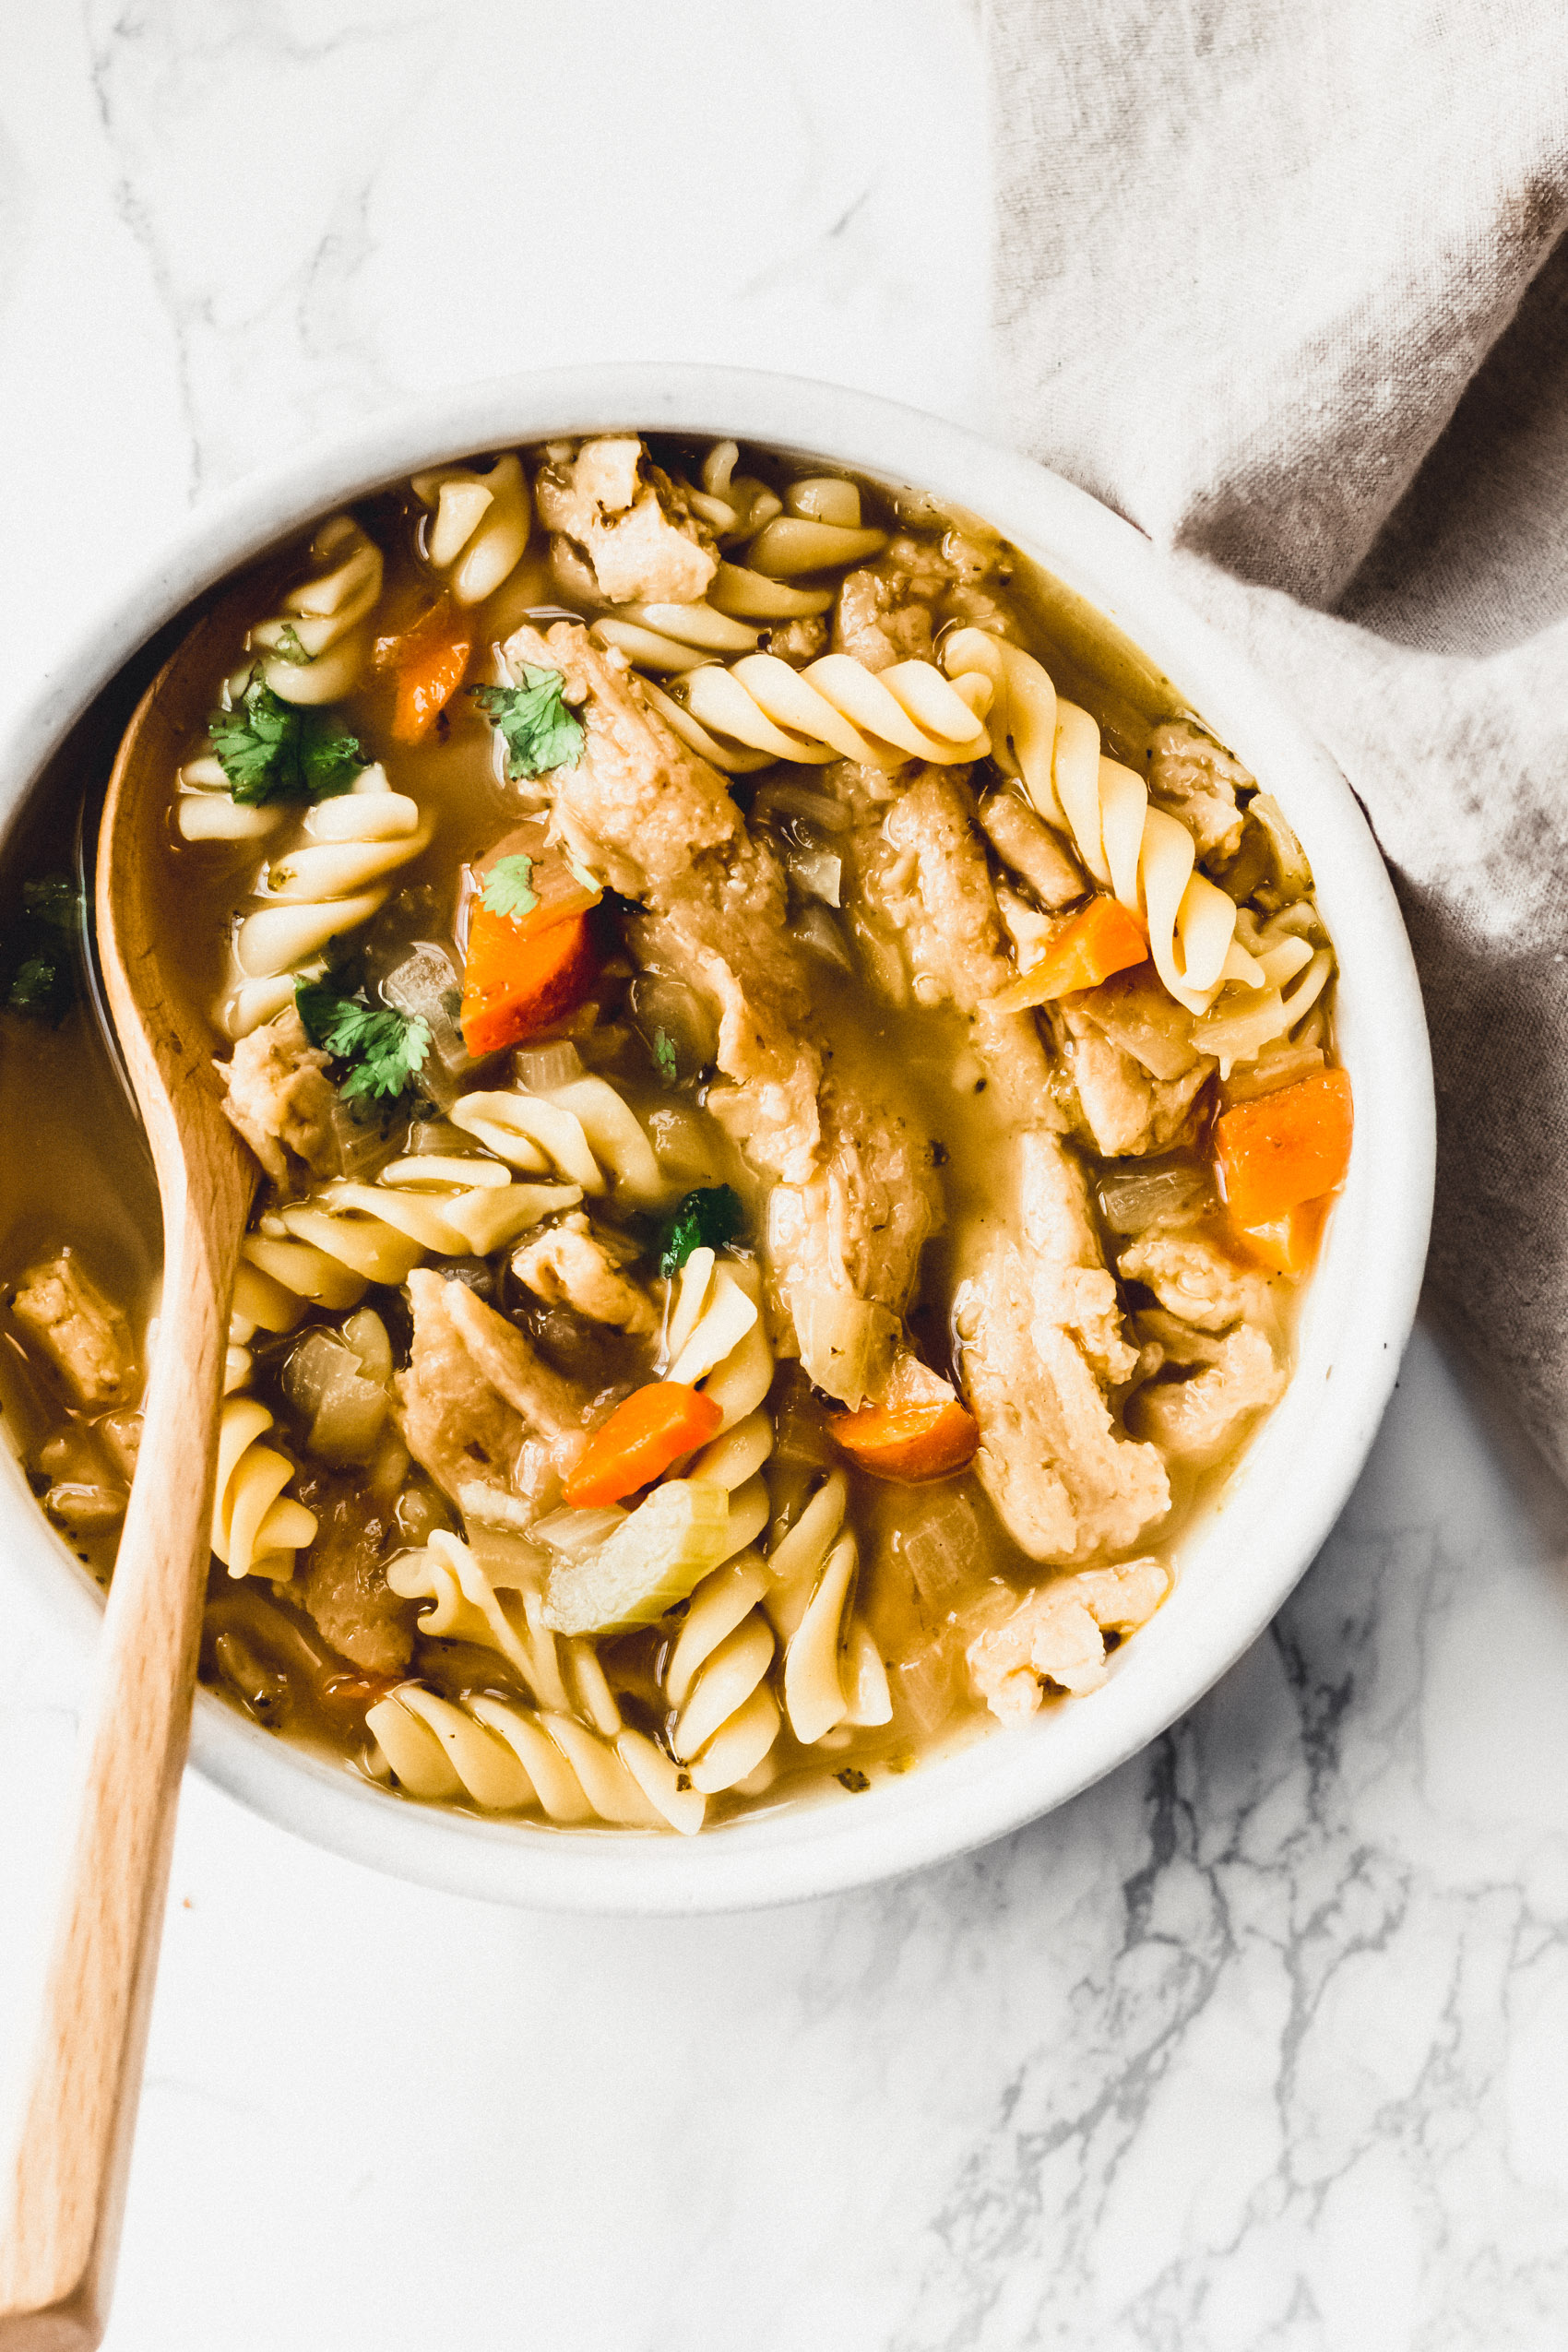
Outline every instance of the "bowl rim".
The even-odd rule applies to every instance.
[[[694,1838],[544,1829],[399,1802],[271,1736],[198,1690],[189,1760],[201,1776],[268,1821],[344,1858],[447,1892],[520,1906],[613,1915],[742,1909],[834,1893],[893,1877],[992,1841],[1060,1806],[1157,1738],[1242,1655],[1287,1598],[1329,1530],[1366,1458],[1392,1390],[1419,1297],[1431,1218],[1436,1146],[1431,1066],[1418,978],[1391,882],[1360,807],[1338,768],[1240,652],[1183,600],[1165,559],[1134,527],[1063,477],[956,424],[876,395],[770,371],[618,362],[540,370],[443,390],[404,402],[241,482],[195,511],[54,662],[0,743],[0,836],[8,833],[48,758],[125,661],[192,600],[324,509],[410,471],[473,452],[617,427],[759,440],[922,488],[982,516],[1123,631],[1281,797],[1306,845],[1341,963],[1340,1016],[1357,1097],[1357,1147],[1304,1314],[1291,1388],[1250,1446],[1224,1495],[1183,1543],[1178,1589],[1092,1696],[1047,1708],[1017,1730],[997,1730],[850,1800],[787,1806]],[[7,1444],[0,1472],[17,1502],[6,1552],[73,1638],[90,1645],[102,1598],[35,1503]],[[1227,1552],[1247,1565],[1225,1581]]]

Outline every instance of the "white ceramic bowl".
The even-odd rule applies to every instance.
[[[1392,1387],[1417,1301],[1431,1218],[1434,1119],[1430,1058],[1417,977],[1391,885],[1362,815],[1340,775],[1241,658],[1179,600],[1156,552],[1134,529],[1069,483],[950,424],[861,393],[753,372],[636,365],[545,372],[438,396],[382,417],[200,509],[126,596],[91,626],[0,754],[0,822],[8,826],[42,765],[89,701],[137,647],[187,601],[312,515],[432,461],[584,429],[634,426],[762,439],[923,488],[974,510],[1123,628],[1282,801],[1308,851],[1340,965],[1338,1022],[1357,1110],[1352,1167],[1304,1315],[1295,1380],[1217,1508],[1181,1549],[1178,1587],[1153,1621],[1116,1655],[1108,1686],[861,1796],[741,1822],[695,1838],[552,1832],[517,1823],[467,1818],[392,1800],[270,1736],[200,1692],[191,1743],[194,1768],[268,1819],[354,1860],[455,1892],[519,1904],[603,1912],[700,1911],[805,1897],[903,1872],[993,1839],[1063,1802],[1134,1753],[1196,1700],[1249,1645],[1289,1594],[1331,1526],[1367,1455]],[[53,1598],[89,1645],[100,1612],[97,1590],[40,1513],[8,1449],[0,1447],[8,1559]]]

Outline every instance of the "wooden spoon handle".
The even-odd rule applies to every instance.
[[[208,1563],[219,1392],[243,1205],[232,1238],[220,1230],[230,1217],[192,1214],[189,1200],[166,1206],[166,1268],[160,1326],[138,1461],[107,1609],[85,1740],[74,1840],[62,1895],[40,2032],[14,2172],[0,2189],[0,2346],[44,2352],[98,2345],[105,2323],[158,1953],[180,1777],[185,1755]]]

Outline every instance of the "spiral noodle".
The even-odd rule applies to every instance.
[[[887,1723],[893,1712],[885,1671],[871,1632],[852,1607],[859,1557],[854,1537],[842,1528],[849,1490],[842,1472],[833,1471],[791,1526],[777,1536],[766,1562],[770,1587],[765,1606],[784,1651],[783,1693],[785,1712],[794,1737],[805,1747],[815,1744],[842,1725],[863,1727]]]
[[[287,595],[279,611],[251,630],[246,647],[261,659],[241,670],[229,683],[230,696],[237,700],[255,676],[286,702],[315,705],[336,699],[356,683],[368,652],[372,614],[380,596],[385,567],[381,552],[349,516],[339,516],[321,527],[311,545],[312,564],[327,566]],[[235,802],[221,761],[210,750],[181,767],[176,814],[182,837],[189,841],[264,838],[281,821],[286,810],[281,803],[252,805]]]
[[[709,602],[698,601],[688,604],[659,603],[622,605],[594,622],[588,634],[599,646],[618,648],[635,668],[658,673],[679,674],[730,655],[755,652],[761,629],[719,611]]]
[[[371,618],[381,593],[385,567],[381,552],[349,515],[339,515],[319,528],[310,548],[314,575],[286,596],[279,611],[251,629],[247,647],[259,654],[258,671],[263,683],[286,702],[320,706],[339,699],[355,685],[370,651]]]
[[[600,1820],[620,1826],[700,1829],[707,1801],[683,1782],[678,1767],[647,1738],[625,1724],[590,1645],[556,1637],[541,1621],[538,1584],[527,1581],[529,1547],[519,1545],[518,1586],[504,1594],[472,1550],[448,1532],[436,1531],[424,1550],[392,1562],[387,1580],[400,1595],[434,1600],[420,1621],[421,1634],[488,1645],[503,1655],[524,1683],[534,1705],[472,1693],[458,1704],[408,1683],[369,1710],[366,1720],[386,1765],[409,1794],[433,1801],[468,1800],[487,1811],[538,1811],[562,1825]]]
[[[260,1442],[274,1424],[274,1416],[257,1398],[230,1395],[221,1407],[210,1548],[235,1579],[251,1574],[283,1581],[292,1577],[295,1551],[313,1541],[317,1527],[314,1514],[282,1491],[297,1467],[289,1457]]]
[[[378,911],[389,894],[392,876],[422,852],[432,835],[413,799],[393,790],[380,765],[363,770],[349,792],[313,804],[302,821],[295,843],[258,873],[253,895],[263,902],[243,919],[232,949],[241,979],[224,1006],[224,1027],[237,1039],[273,1017],[293,1000],[295,977],[334,940],[362,925]]]
[[[982,672],[992,683],[991,731],[999,762],[1019,776],[1039,815],[1071,837],[1091,878],[1146,920],[1156,969],[1168,992],[1191,1013],[1204,1014],[1229,980],[1262,985],[1261,968],[1237,940],[1237,908],[1229,895],[1196,872],[1196,848],[1190,831],[1173,816],[1150,805],[1146,784],[1131,770],[1101,754],[1099,726],[1086,710],[1058,696],[1048,672],[1032,656],[978,629],[961,629],[944,640],[942,659],[950,674]]]
[[[510,1243],[545,1217],[576,1206],[583,1196],[576,1185],[515,1183],[496,1161],[428,1156],[393,1162],[373,1185],[339,1181],[266,1216],[244,1242],[235,1298],[239,1320],[277,1334],[293,1328],[308,1302],[330,1313],[356,1308],[370,1284],[398,1287],[427,1256],[486,1255]],[[232,1344],[244,1346],[250,1334],[231,1332]]]
[[[634,1111],[608,1082],[597,1076],[576,1075],[554,1085],[510,1091],[477,1092],[461,1097],[451,1111],[452,1121],[499,1158],[527,1173],[552,1170],[584,1194],[599,1196],[612,1191],[636,1206],[651,1207],[663,1203],[668,1188],[651,1143]]]
[[[741,772],[776,759],[822,765],[842,757],[886,769],[913,758],[947,766],[979,759],[991,748],[983,715],[992,696],[989,681],[980,673],[945,678],[934,663],[910,659],[875,673],[847,654],[829,654],[799,670],[774,654],[752,654],[725,668],[713,664],[691,671],[679,683],[679,699],[646,683],[643,690],[671,726],[707,760],[726,772]]]
[[[566,1827],[599,1821],[619,1828],[701,1827],[695,1805],[682,1806],[678,1772],[646,1736],[624,1726],[611,1741],[568,1716],[532,1710],[489,1694],[472,1694],[460,1704],[407,1683],[367,1711],[366,1721],[389,1773],[409,1795],[434,1802],[468,1801],[487,1812],[537,1812]],[[648,1795],[645,1781],[668,1793],[664,1806]]]
[[[748,1260],[719,1260],[706,1248],[688,1258],[668,1334],[671,1379],[698,1381],[724,1412],[719,1432],[691,1464],[686,1476],[720,1484],[731,1494],[731,1520],[745,1529],[745,1546],[695,1586],[679,1635],[663,1667],[663,1691],[670,1711],[668,1739],[672,1754],[701,1798],[746,1784],[754,1789],[781,1726],[781,1714],[766,1681],[776,1656],[773,1633],[757,1607],[769,1580],[750,1538],[766,1525],[767,1506],[761,1473],[775,1443],[772,1422],[763,1408],[775,1368],[760,1314],[760,1274]]]
[[[510,453],[497,459],[485,473],[469,467],[445,467],[412,477],[411,488],[431,515],[422,536],[422,551],[433,570],[445,575],[452,596],[460,606],[473,606],[490,596],[509,577],[526,551],[531,531],[532,507],[519,459]]]
[[[702,465],[699,488],[684,484],[686,495],[695,511],[708,524],[721,542],[731,543],[752,536],[784,510],[779,497],[753,477],[737,477],[733,471],[740,456],[738,444],[732,439],[715,443]]]

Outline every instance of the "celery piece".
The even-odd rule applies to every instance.
[[[597,1550],[577,1561],[559,1555],[549,1573],[543,1619],[553,1631],[569,1635],[592,1635],[654,1621],[690,1592],[726,1555],[731,1502],[725,1489],[710,1481],[671,1479],[654,1489]]]

